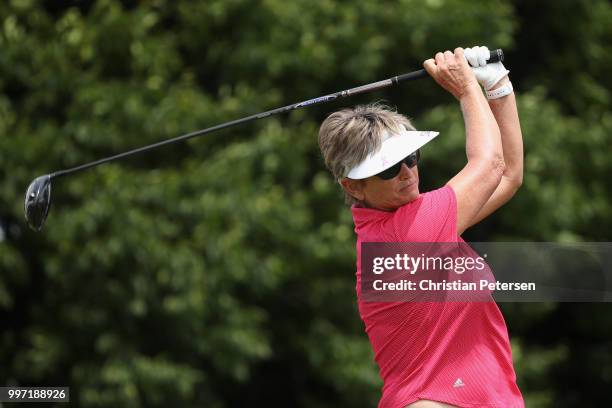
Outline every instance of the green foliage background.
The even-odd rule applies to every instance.
[[[417,127],[439,129],[443,136],[424,155],[421,190],[438,188],[464,165],[464,131],[457,103],[428,79],[250,124],[108,165],[54,183],[52,212],[41,234],[28,230],[23,219],[23,195],[29,182],[36,176],[247,115],[416,69],[436,51],[480,44],[503,48],[517,94],[525,143],[525,177],[523,187],[509,204],[465,235],[469,241],[608,241],[612,224],[612,156],[610,152],[612,80],[612,4],[608,1],[471,1],[467,0],[335,1],[228,0],[222,1],[58,1],[10,0],[0,5],[0,385],[69,385],[72,406],[185,406],[228,407],[278,404],[300,407],[375,407],[381,386],[371,350],[356,310],[354,286],[354,238],[351,219],[338,188],[326,172],[315,141],[319,123],[331,110],[381,99],[413,118]],[[612,381],[612,308],[607,304],[502,304],[510,331],[519,384],[530,407],[606,406]]]

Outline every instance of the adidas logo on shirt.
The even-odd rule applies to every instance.
[[[458,378],[453,385],[454,388],[457,388],[465,386],[465,385],[460,378]]]

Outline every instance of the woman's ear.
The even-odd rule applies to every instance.
[[[340,183],[345,191],[356,199],[362,202],[365,198],[364,190],[365,184],[362,180],[356,180],[345,177],[340,180]]]

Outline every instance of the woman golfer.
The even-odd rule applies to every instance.
[[[510,199],[522,183],[523,153],[520,125],[508,72],[501,63],[485,64],[490,52],[483,46],[439,53],[423,63],[427,72],[459,101],[465,123],[467,165],[441,188],[421,194],[419,190],[419,149],[436,136],[438,132],[417,132],[406,117],[379,106],[363,106],[333,113],[320,125],[319,142],[326,165],[344,189],[347,201],[351,204],[357,239],[357,293],[360,316],[364,322],[384,384],[378,408],[469,407],[523,407],[524,403],[516,382],[507,328],[496,302],[402,302],[388,303],[363,301],[361,294],[361,242],[464,242],[460,236],[466,229],[482,220]],[[479,85],[484,87],[486,98]]]

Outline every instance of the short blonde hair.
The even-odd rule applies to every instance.
[[[345,177],[351,169],[363,161],[372,153],[380,149],[383,135],[386,131],[393,133],[400,133],[403,127],[407,130],[416,130],[408,118],[383,104],[376,103],[368,105],[361,105],[354,108],[343,109],[333,113],[326,118],[319,129],[319,146],[326,165],[335,179],[339,182]],[[357,199],[345,192],[345,200],[348,205],[360,203]]]

